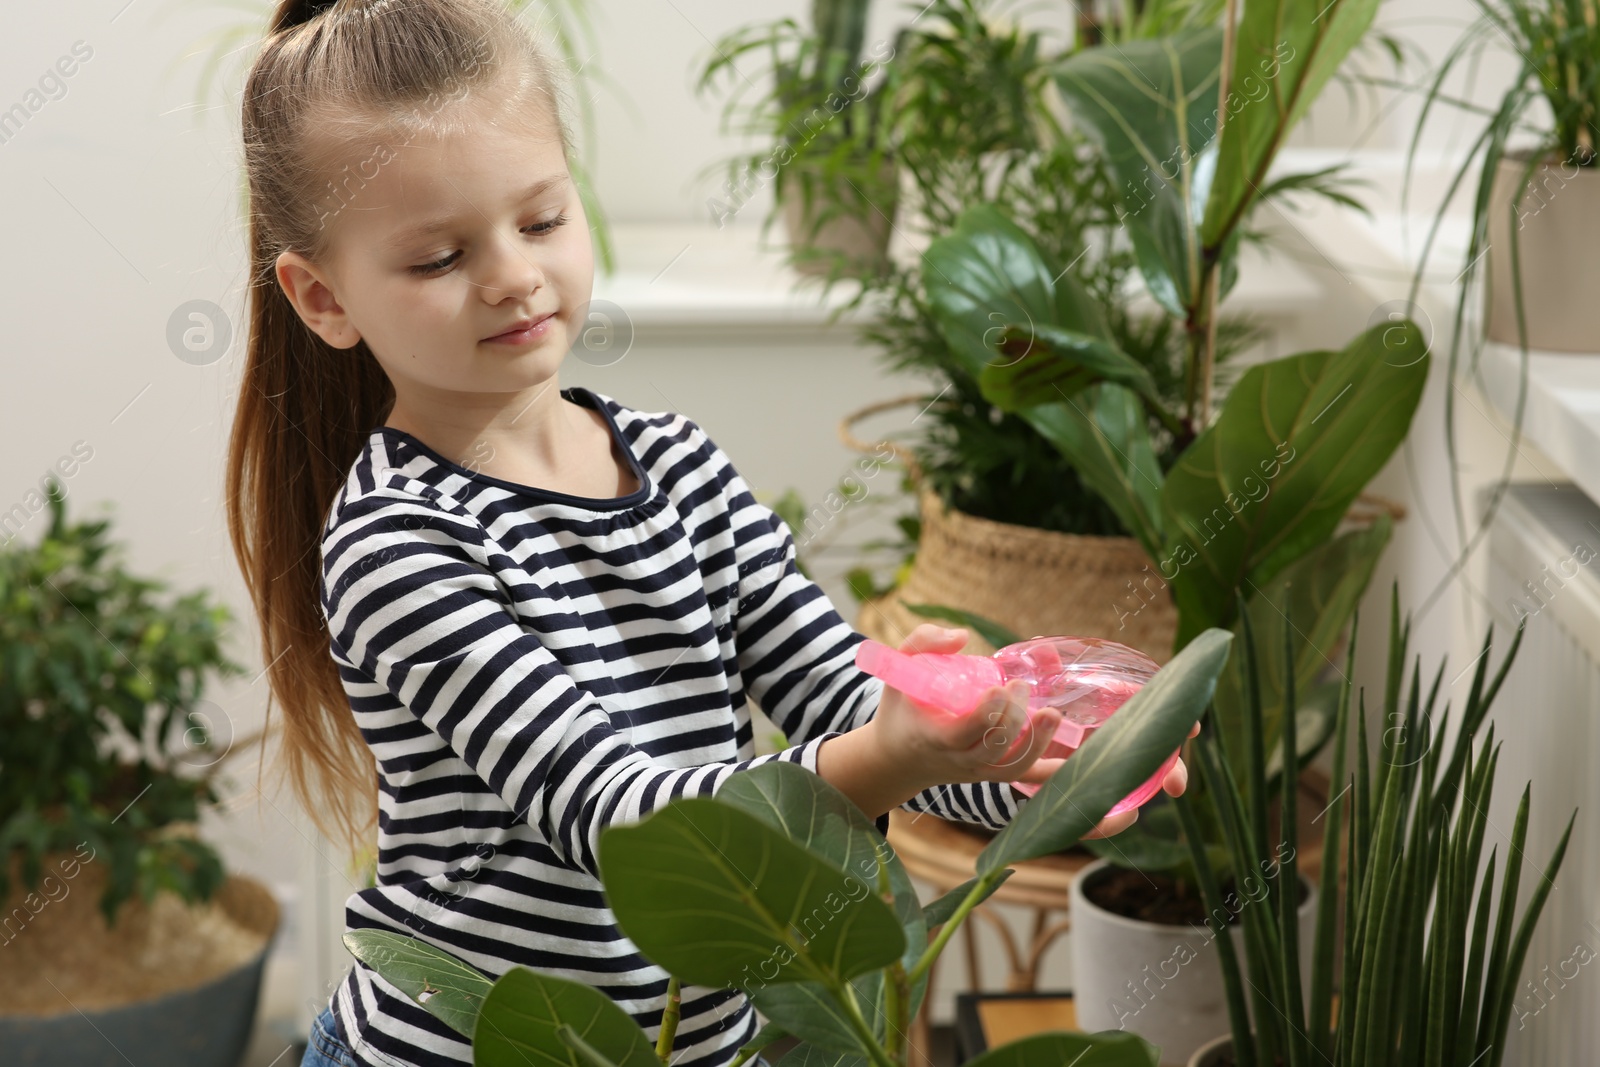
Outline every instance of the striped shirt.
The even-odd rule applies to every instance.
[[[797,571],[791,530],[759,501],[725,455],[697,424],[678,413],[642,413],[580,386],[561,396],[600,412],[639,482],[636,492],[604,500],[520,486],[458,465],[403,430],[375,427],[332,504],[322,536],[322,601],[336,664],[361,733],[375,754],[381,786],[376,884],[347,898],[347,929],[382,928],[423,939],[495,977],[516,965],[590,984],[609,995],[655,1041],[670,976],[643,956],[616,924],[598,877],[597,840],[605,826],[634,823],[676,797],[714,794],[735,772],[778,759],[815,771],[819,746],[872,718],[883,684],[853,664],[862,636],[841,619],[821,589]],[[331,999],[342,1035],[364,1067],[452,1067],[473,1062],[469,1042],[364,964],[355,962]],[[720,1067],[757,1033],[758,1017],[743,991],[683,985],[673,1067]],[[902,807],[1000,830],[1016,813],[1020,796],[1006,783],[934,786]],[[757,757],[748,699],[768,715],[791,747]]]

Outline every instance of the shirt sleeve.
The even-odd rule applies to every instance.
[[[487,535],[472,515],[425,497],[381,489],[348,502],[323,544],[322,597],[334,654],[388,690],[451,748],[523,820],[534,826],[566,861],[598,878],[597,839],[607,825],[632,823],[678,796],[714,794],[733,774],[776,759],[795,762],[816,774],[817,750],[837,732],[815,731],[804,743],[753,759],[685,768],[666,767],[629,743],[597,699],[579,687],[537,635],[524,629],[513,611],[510,593],[494,574]]]
[[[865,724],[877,711],[884,683],[855,666],[855,651],[865,637],[844,621],[820,587],[797,571],[795,541],[787,524],[769,507],[758,502],[729,459],[712,443],[735,531],[740,593],[734,627],[740,672],[750,695],[791,743],[829,732],[845,732]],[[1004,781],[933,786],[900,805],[903,809],[999,830],[1009,823],[1025,798]]]

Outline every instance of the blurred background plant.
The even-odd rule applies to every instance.
[[[50,482],[50,525],[36,545],[11,544],[0,550],[0,858],[0,900],[5,898],[18,871],[25,892],[38,888],[46,854],[89,846],[108,872],[100,907],[109,925],[133,893],[149,902],[160,890],[170,890],[189,902],[208,900],[225,879],[218,853],[193,833],[202,811],[219,802],[210,782],[224,755],[248,744],[221,728],[226,746],[218,751],[219,710],[201,697],[207,680],[245,673],[221,648],[230,613],[204,590],[166,600],[166,583],[136,576],[123,567],[120,548],[108,541],[109,520],[68,522],[58,482]]]
[[[596,242],[599,264],[607,274],[615,270],[615,254],[606,215],[594,192],[588,166],[582,157],[586,146],[594,144],[594,83],[618,85],[594,60],[599,48],[589,0],[505,0],[508,8],[529,23],[534,33],[553,46],[565,62],[572,80],[572,99],[579,109],[580,149],[568,162]],[[276,0],[197,0],[171,0],[158,19],[163,22],[180,11],[188,15],[198,6],[212,6],[237,13],[241,16],[200,37],[165,73],[169,78],[183,61],[199,55],[201,64],[194,93],[196,119],[211,107],[212,94],[218,93],[226,62],[241,56],[237,75],[242,84],[243,72],[253,54],[243,54],[258,47]],[[220,107],[233,110],[236,122],[236,95],[223,90]],[[238,191],[241,214],[247,207],[247,185],[242,179]]]

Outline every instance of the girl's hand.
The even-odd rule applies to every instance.
[[[1065,758],[1040,759],[1060,723],[1061,713],[1053,707],[1028,715],[1028,683],[1016,679],[1006,686],[994,686],[975,710],[961,717],[927,710],[887,684],[872,722],[879,741],[882,764],[890,774],[911,773],[920,783],[919,790],[937,785],[992,781],[1044,782],[1064,764]],[[949,629],[927,622],[916,627],[898,649],[908,653],[957,653],[967,642],[966,628]],[[1120,832],[1137,820],[1137,809],[1104,819],[1085,837],[1100,838]],[[1181,758],[1164,779],[1163,787],[1170,796],[1180,796],[1186,788],[1187,770]],[[1199,733],[1198,722],[1188,736]]]

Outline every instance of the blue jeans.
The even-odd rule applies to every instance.
[[[299,1067],[357,1067],[355,1058],[347,1045],[339,1038],[336,1022],[330,1006],[324,1008],[322,1012],[313,1022],[306,1051]]]

